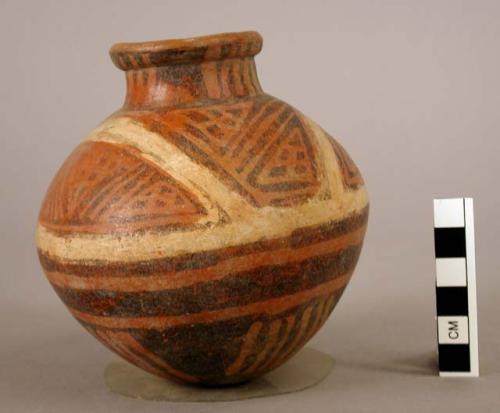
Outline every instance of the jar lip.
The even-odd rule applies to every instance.
[[[224,33],[188,38],[129,43],[117,43],[112,46],[109,53],[114,64],[122,70],[130,70],[151,67],[156,67],[179,63],[208,61],[239,57],[251,57],[261,52],[263,40],[261,35],[255,31],[245,31],[243,32]]]

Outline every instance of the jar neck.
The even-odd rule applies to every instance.
[[[255,96],[263,93],[262,89],[258,80],[253,56],[247,56],[197,62],[183,62],[168,64],[163,66],[132,69],[126,71],[127,93],[123,109],[132,110],[137,110],[149,108],[165,108],[179,106],[202,104],[207,101],[222,101]]]

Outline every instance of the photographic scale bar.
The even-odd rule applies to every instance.
[[[476,286],[473,204],[472,198],[456,198],[452,199],[434,199],[434,232],[436,267],[436,300],[439,364],[439,375],[445,377],[474,377],[479,376]]]

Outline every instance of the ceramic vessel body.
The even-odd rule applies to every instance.
[[[53,180],[41,208],[37,236],[40,261],[53,288],[79,322],[101,342],[128,361],[156,375],[192,383],[219,385],[245,381],[269,372],[288,360],[320,329],[338,301],[351,276],[359,256],[367,222],[368,199],[360,173],[346,151],[311,120],[286,103],[263,92],[257,78],[253,56],[261,50],[262,41],[258,33],[248,32],[183,40],[117,45],[111,49],[112,60],[126,73],[127,95],[124,107],[105,120],[71,154]]]

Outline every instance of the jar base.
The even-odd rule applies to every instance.
[[[251,381],[236,384],[221,386],[193,386],[163,379],[150,374],[122,360],[113,361],[105,369],[105,381],[110,391],[129,397],[138,399],[162,401],[191,402],[228,401],[271,396],[299,391],[316,385],[329,375],[335,364],[334,359],[329,355],[320,351],[309,348],[305,348],[282,366],[266,375]]]

